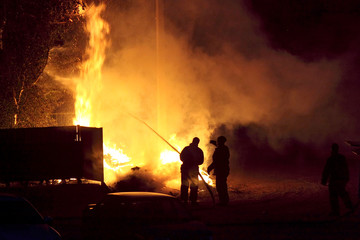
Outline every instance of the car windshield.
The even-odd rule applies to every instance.
[[[0,201],[0,223],[3,224],[38,224],[45,223],[43,219],[39,214],[29,203],[25,201],[15,200],[6,200],[4,201]]]

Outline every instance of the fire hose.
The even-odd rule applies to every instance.
[[[142,123],[146,126],[151,130],[160,138],[166,143],[174,150],[179,154],[180,154],[180,152],[164,138],[150,126],[144,121],[138,118],[130,113],[127,113],[135,119]],[[198,174],[203,182],[208,191],[211,196],[214,206],[215,204],[215,198],[212,191],[211,190],[210,186],[208,184],[204,179],[200,172],[198,172]]]

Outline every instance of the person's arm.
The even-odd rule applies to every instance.
[[[216,160],[217,149],[215,149],[215,150],[212,157],[213,161],[213,162],[208,166],[207,171],[209,175],[211,171],[215,168],[215,164]]]
[[[214,162],[213,162],[208,166],[207,171],[207,173],[210,174],[210,173],[214,168]]]

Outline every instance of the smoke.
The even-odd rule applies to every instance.
[[[329,142],[356,136],[353,127],[355,120],[342,110],[342,99],[337,93],[344,74],[344,63],[342,59],[321,57],[309,61],[280,48],[274,49],[262,29],[260,22],[241,1],[198,0],[166,1],[159,0],[160,10],[157,17],[155,1],[108,1],[104,17],[109,24],[111,45],[108,49],[103,69],[102,86],[94,106],[97,112],[94,121],[104,128],[104,139],[122,149],[135,165],[145,166],[149,169],[154,169],[163,181],[172,180],[174,173],[178,174],[179,162],[159,167],[159,154],[169,147],[140,122],[133,118],[132,114],[145,121],[180,150],[188,144],[195,135],[200,138],[200,146],[206,153],[205,169],[209,163],[213,149],[207,142],[219,135],[226,135],[232,154],[232,174],[245,169],[266,171],[273,168],[284,169],[302,169],[311,162],[321,165],[325,155],[318,149],[328,150]]]
[[[340,60],[321,58],[310,62],[282,50],[275,50],[270,47],[265,34],[260,31],[259,22],[250,14],[243,4],[236,1],[222,1],[164,1],[160,19],[159,48],[157,53],[156,44],[155,3],[136,1],[121,3],[114,1],[109,3],[105,17],[110,23],[112,44],[104,70],[104,86],[108,86],[105,96],[102,100],[114,115],[106,119],[112,126],[121,121],[121,132],[113,133],[114,138],[126,139],[127,144],[138,149],[148,146],[145,141],[157,141],[150,136],[150,140],[139,139],[135,136],[148,136],[147,129],[133,123],[134,119],[129,118],[121,112],[131,112],[146,121],[168,139],[174,133],[182,143],[190,142],[193,136],[199,136],[203,148],[211,150],[206,144],[214,131],[223,124],[230,130],[228,138],[234,141],[240,137],[235,134],[238,128],[255,125],[265,129],[263,137],[267,139],[269,152],[283,152],[286,139],[297,141],[303,145],[326,142],[341,132],[353,121],[343,114],[336,92],[343,73]]]

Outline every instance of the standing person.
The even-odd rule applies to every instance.
[[[204,155],[202,150],[198,146],[200,141],[198,137],[194,137],[192,143],[184,148],[180,154],[180,158],[183,163],[181,167],[181,199],[184,203],[188,203],[188,190],[190,185],[190,200],[193,205],[197,205],[198,187],[198,179],[199,167],[204,161]]]
[[[227,183],[227,178],[229,174],[230,171],[229,164],[230,153],[228,147],[225,145],[226,139],[224,136],[220,136],[217,140],[216,148],[213,154],[212,159],[213,157],[213,162],[209,165],[207,171],[209,175],[213,168],[216,176],[216,189],[218,193],[219,199],[219,205],[226,205],[229,203],[229,199]]]
[[[335,216],[340,216],[339,197],[343,200],[345,205],[349,210],[353,211],[353,205],[350,198],[348,193],[346,190],[346,185],[349,180],[349,172],[345,156],[344,156],[338,152],[339,148],[338,144],[334,143],[333,142],[332,147],[331,156],[328,158],[324,168],[322,174],[321,184],[326,186],[327,182],[328,184],[329,194],[329,198],[331,207],[331,211],[330,215]]]

